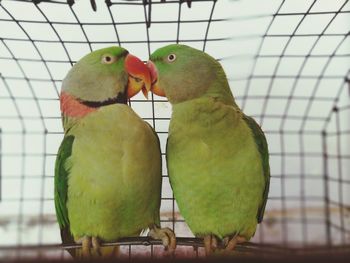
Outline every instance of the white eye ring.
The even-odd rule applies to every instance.
[[[117,59],[113,56],[108,54],[104,55],[103,54],[101,61],[102,64],[111,64],[115,62],[116,60]]]
[[[175,61],[176,59],[176,55],[174,54],[169,54],[167,58],[168,61],[171,62]]]

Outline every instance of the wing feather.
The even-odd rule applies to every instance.
[[[61,231],[61,236],[63,243],[72,243],[74,240],[70,230],[67,206],[66,207],[68,196],[67,194],[68,190],[68,180],[69,170],[66,164],[67,159],[71,156],[72,152],[72,148],[74,140],[74,136],[70,135],[71,136],[66,136],[62,142],[57,155],[55,166],[55,171],[54,184],[55,188],[54,191],[54,195],[56,214],[57,220],[59,224]]]
[[[247,124],[252,131],[253,136],[260,154],[261,156],[262,163],[264,176],[265,180],[265,187],[262,198],[262,201],[257,214],[258,223],[262,222],[266,205],[268,196],[270,181],[270,173],[269,160],[268,145],[264,134],[260,126],[256,123],[254,119],[248,116],[244,115],[244,119]]]

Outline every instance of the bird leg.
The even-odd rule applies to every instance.
[[[91,246],[91,237],[85,236],[81,239],[82,249],[82,257],[87,259],[91,258],[91,254],[90,250]]]
[[[158,227],[155,225],[154,225],[150,227],[150,232],[149,230],[148,236],[152,237],[154,239],[158,239],[162,240],[162,242],[166,250],[168,250],[169,253],[173,253],[175,251],[176,245],[176,238],[174,232],[169,228],[162,228]]]
[[[101,248],[99,239],[96,237],[83,236],[83,237],[79,239],[75,242],[80,243],[81,243],[82,247],[82,258],[86,259],[90,259],[97,256],[98,257],[102,256]],[[94,253],[92,253],[91,248],[93,249]]]
[[[101,248],[99,239],[96,237],[92,237],[92,245],[93,249],[98,256],[102,256]]]
[[[213,235],[208,235],[203,238],[205,250],[206,256],[209,256],[216,250],[217,246],[217,240],[215,236]]]
[[[234,250],[237,244],[246,242],[247,241],[246,238],[238,235],[236,235],[232,237],[230,241],[228,237],[225,238],[225,241],[226,245],[225,250],[227,252],[229,252]]]

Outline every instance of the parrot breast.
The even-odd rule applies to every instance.
[[[173,113],[170,125],[167,149],[167,156],[169,177],[180,211],[194,234],[198,236],[213,234],[221,238],[234,234],[239,234],[249,240],[256,230],[258,209],[262,199],[264,188],[264,182],[263,169],[260,156],[250,130],[242,118],[242,113],[232,106],[224,104],[212,98],[199,98],[173,106]]]
[[[158,140],[149,126],[133,112],[131,108],[121,103],[103,107],[83,118],[75,125],[69,131],[75,138],[71,156],[67,165],[71,168],[68,183],[68,200],[67,205],[71,231],[76,239],[85,235],[96,236],[106,241],[111,241],[123,237],[137,235],[148,226],[159,222],[159,212],[161,181],[161,160]]]

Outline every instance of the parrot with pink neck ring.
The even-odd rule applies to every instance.
[[[112,242],[124,237],[137,236],[144,230],[149,229],[151,237],[162,240],[164,245],[171,250],[175,250],[176,242],[174,234],[169,228],[160,229],[160,202],[162,177],[161,172],[161,156],[159,140],[154,130],[127,105],[127,100],[142,90],[145,94],[150,88],[150,74],[144,63],[121,47],[110,47],[95,51],[85,56],[73,66],[63,81],[60,101],[64,131],[64,138],[58,151],[55,168],[54,189],[55,207],[63,244],[78,243],[82,245],[82,249],[69,249],[70,254],[78,258],[106,257],[117,255],[118,247],[102,247],[100,242]]]

